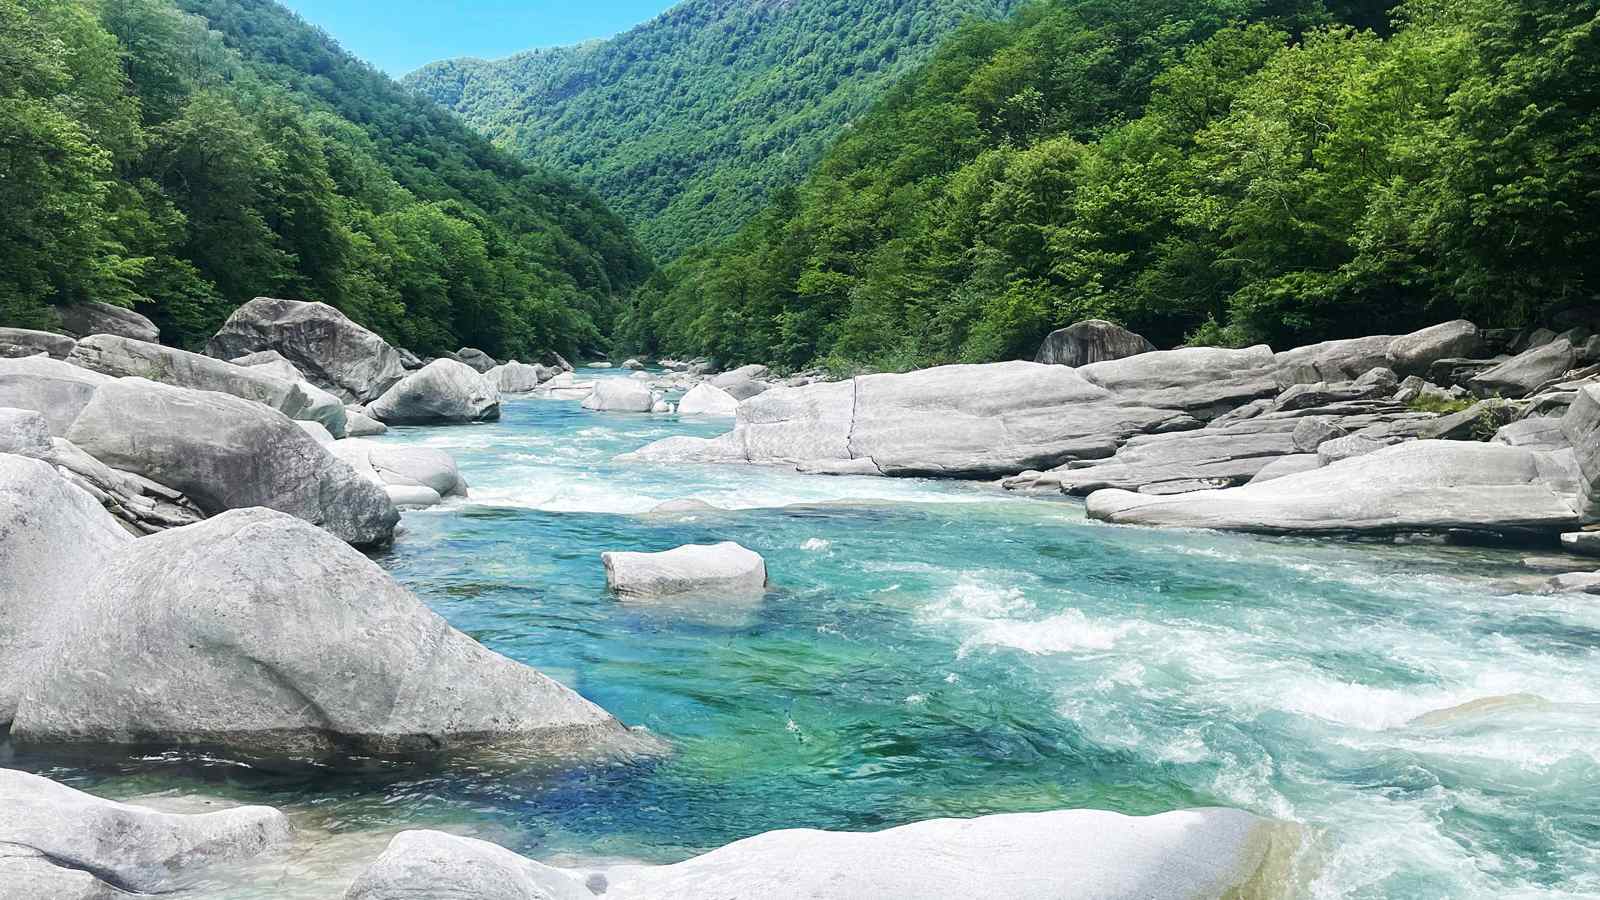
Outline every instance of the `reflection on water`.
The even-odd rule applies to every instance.
[[[989,486],[797,475],[759,467],[615,465],[610,458],[663,435],[716,433],[726,426],[582,411],[575,402],[510,400],[498,425],[397,430],[383,440],[440,446],[456,455],[472,485],[472,500],[406,516],[404,535],[379,562],[454,624],[500,652],[535,665],[672,745],[670,756],[565,769],[461,762],[448,768],[273,774],[215,761],[144,759],[108,772],[19,763],[118,796],[187,790],[286,807],[303,830],[300,852],[241,875],[250,888],[209,886],[215,896],[337,897],[349,875],[401,827],[434,827],[485,837],[546,860],[673,860],[763,830],[795,826],[871,829],[930,817],[1087,806],[1141,814],[1209,803],[1236,806],[1314,826],[1306,894],[1322,897],[1547,897],[1600,893],[1600,606],[1589,599],[1502,594],[1516,557],[1495,550],[1288,540],[1097,526],[1072,501],[1008,496]],[[759,601],[620,602],[606,594],[599,552],[734,539],[766,556],[773,588]],[[662,501],[692,496],[728,510],[641,516]]]

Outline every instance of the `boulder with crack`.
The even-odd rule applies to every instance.
[[[261,350],[277,350],[317,386],[337,396],[341,401],[363,403],[376,399],[405,375],[399,353],[382,338],[347,318],[341,311],[325,304],[264,297],[254,299],[236,310],[207,345],[206,354],[221,359],[232,359]]]

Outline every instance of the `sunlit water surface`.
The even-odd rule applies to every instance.
[[[472,765],[354,775],[273,775],[226,763],[152,758],[92,772],[24,758],[19,763],[117,797],[198,792],[289,809],[306,836],[294,859],[202,891],[221,897],[334,897],[397,828],[427,826],[483,836],[545,861],[676,860],[760,831],[795,826],[869,830],[934,817],[1087,806],[1140,814],[1201,805],[1231,805],[1310,826],[1297,893],[1318,897],[1546,897],[1600,894],[1600,612],[1595,598],[1516,594],[1517,555],[1507,551],[1292,540],[1099,526],[1074,501],[1009,496],[990,485],[800,475],[759,467],[616,464],[611,458],[664,435],[720,433],[728,424],[584,411],[575,402],[511,399],[496,425],[397,430],[381,440],[443,448],[454,454],[472,485],[472,500],[405,516],[403,535],[378,562],[452,623],[497,651],[536,666],[672,746],[667,757],[560,769]],[[734,539],[766,556],[773,587],[760,601],[701,598],[669,604],[619,601],[607,593],[598,553]],[[731,510],[684,519],[642,515],[663,500],[694,497]],[[1477,699],[1521,695],[1485,711],[1417,718]]]

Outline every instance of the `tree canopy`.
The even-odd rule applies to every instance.
[[[504,355],[599,345],[622,296],[653,269],[624,224],[589,191],[508,158],[450,116],[339,49],[329,38],[270,0],[0,0],[0,202],[0,324],[50,327],[55,306],[89,299],[135,307],[157,321],[167,341],[198,344],[241,302],[263,293],[329,302],[396,342],[430,354],[470,344]]]
[[[1572,306],[1595,308],[1600,290],[1600,0],[1415,0],[1399,5],[1280,0],[1053,0],[1029,5],[1010,21],[967,26],[842,136],[801,186],[781,193],[733,238],[686,255],[647,283],[619,327],[618,342],[629,350],[712,354],[723,360],[886,368],[1030,356],[1048,330],[1089,316],[1117,320],[1162,344],[1271,342],[1281,345],[1407,329],[1463,314],[1485,325],[1520,325]]]

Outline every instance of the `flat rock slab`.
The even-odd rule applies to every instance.
[[[1417,441],[1389,447],[1312,470],[1238,488],[1159,498],[1120,490],[1097,491],[1088,498],[1089,517],[1121,524],[1177,526],[1272,533],[1380,533],[1465,531],[1498,534],[1554,535],[1571,529],[1578,517],[1570,502],[1548,484],[1537,453],[1508,446],[1448,441]]]
[[[1297,828],[1230,809],[1195,809],[1141,818],[1090,810],[994,815],[971,819],[936,819],[867,834],[796,829],[759,834],[671,866],[621,866],[589,873],[544,866],[488,843],[434,832],[403,832],[350,888],[344,900],[408,900],[448,895],[447,887],[470,886],[474,900],[591,900],[597,895],[614,900],[815,900],[819,898],[894,898],[898,900],[1077,897],[1111,900],[1272,896],[1281,886],[1300,838]]]
[[[767,581],[765,561],[759,554],[733,542],[723,542],[712,545],[686,545],[662,552],[607,552],[601,554],[609,589],[624,597],[674,597],[699,594],[714,596],[748,596],[764,594]]]

